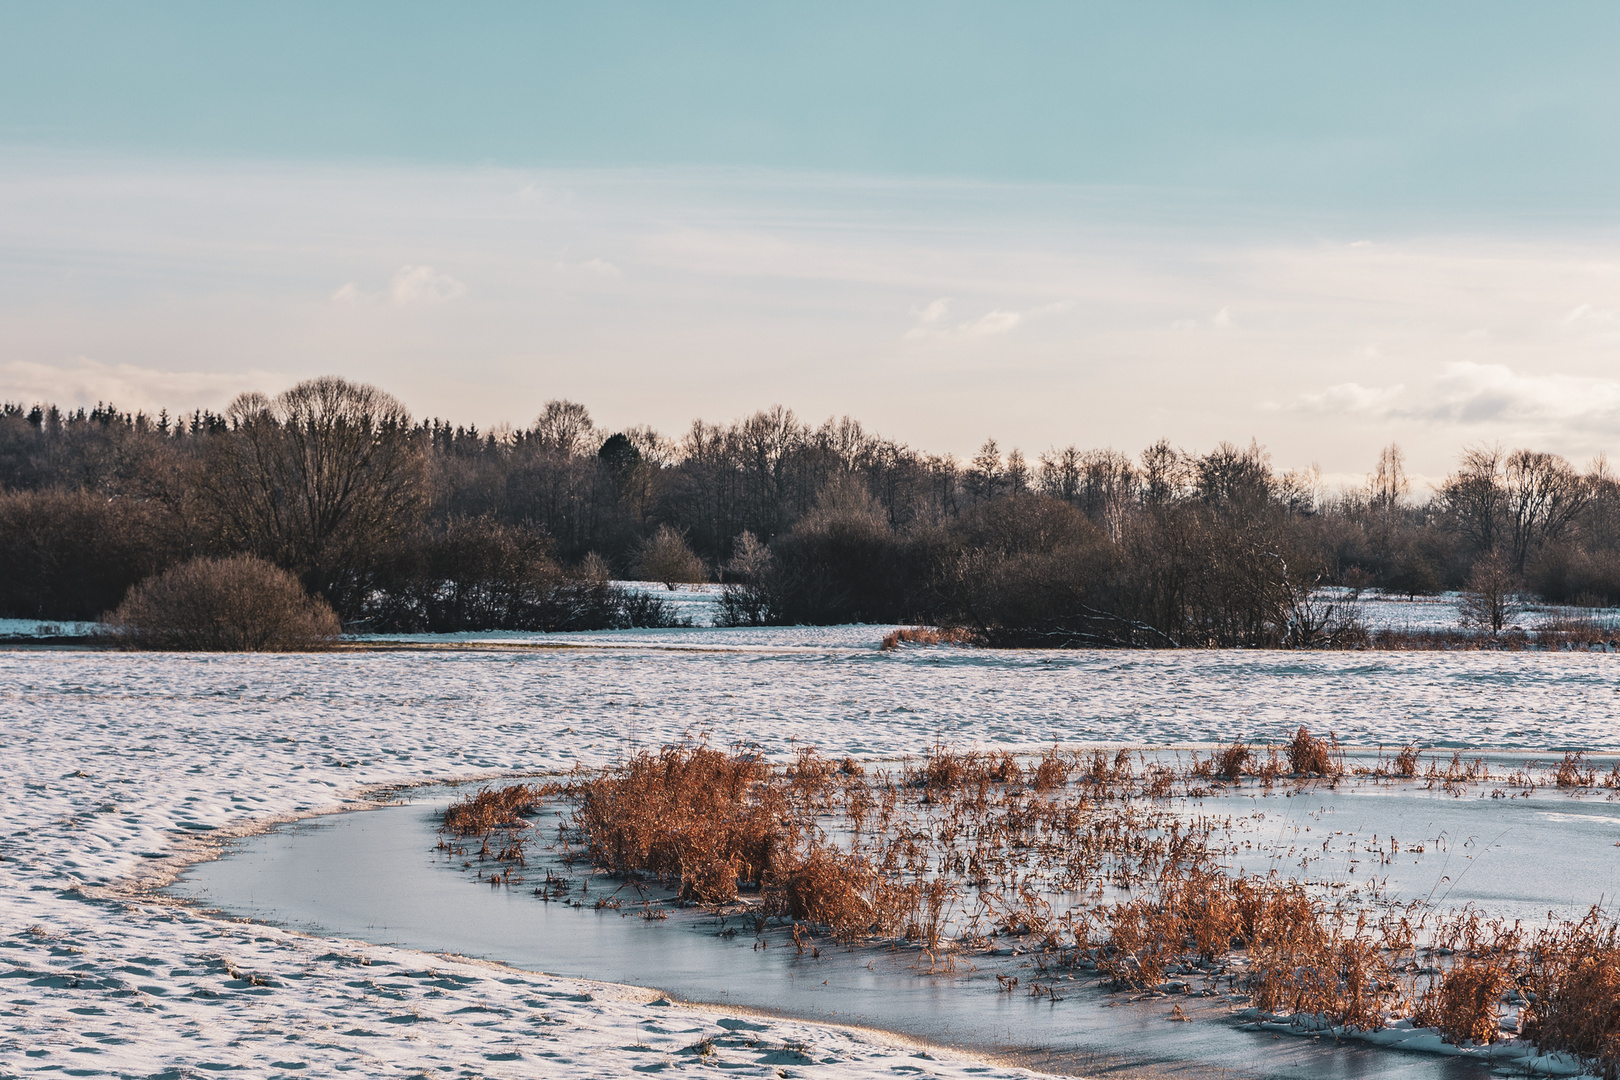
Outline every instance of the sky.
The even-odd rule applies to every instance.
[[[722,422],[779,402],[812,422],[843,413],[923,450],[969,456],[987,436],[1030,455],[1069,443],[1136,451],[1162,436],[1193,451],[1257,438],[1278,463],[1353,481],[1395,440],[1420,478],[1443,476],[1464,444],[1502,441],[1587,459],[1620,448],[1620,64],[1620,7],[1610,4],[800,4],[25,4],[0,1],[0,400],[191,410],[328,372],[379,384],[421,415],[480,425],[529,423],[549,398],[581,400],[605,430],[644,422],[676,435],[696,417]]]

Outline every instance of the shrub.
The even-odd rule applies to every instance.
[[[92,619],[119,602],[133,585],[172,562],[180,545],[174,518],[154,503],[130,499],[112,499],[87,491],[47,491],[43,492],[0,492],[0,565],[7,569],[0,577],[0,617],[73,620]]]
[[[671,589],[678,583],[700,583],[706,581],[708,576],[702,561],[690,548],[682,532],[662,524],[655,534],[643,543],[636,569],[638,579],[661,582]]]
[[[242,555],[226,558],[196,558],[136,584],[116,610],[103,619],[104,631],[119,648],[186,651],[301,651],[329,647],[342,632],[339,620],[328,604],[308,596],[295,576],[255,557]]]

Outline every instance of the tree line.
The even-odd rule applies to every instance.
[[[1386,447],[1360,488],[1328,493],[1314,472],[1278,471],[1255,442],[1190,453],[1161,440],[1133,457],[1111,449],[1054,448],[1030,460],[989,440],[971,460],[925,453],[869,432],[850,417],[810,425],[780,406],[725,425],[698,421],[676,438],[642,427],[604,432],[579,403],[550,401],[530,427],[489,430],[413,418],[395,398],[376,388],[325,376],[270,396],[243,394],[223,412],[177,416],[4,404],[0,420],[0,616],[87,620],[115,607],[135,583],[194,557],[251,554],[289,570],[354,628],[389,631],[661,625],[672,617],[656,600],[614,588],[615,578],[728,582],[723,611],[733,623],[934,622],[965,626],[992,643],[1149,646],[1330,644],[1343,628],[1319,601],[1323,584],[1417,595],[1460,586],[1486,570],[1554,603],[1620,603],[1620,486],[1601,458],[1582,471],[1553,453],[1481,445],[1464,450],[1453,473],[1425,497],[1410,490],[1399,447]]]

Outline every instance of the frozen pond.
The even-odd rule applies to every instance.
[[[193,868],[174,891],[234,915],[273,921],[312,932],[495,959],[529,969],[655,987],[678,998],[810,1019],[873,1026],[972,1051],[986,1051],[1061,1072],[1204,1076],[1217,1069],[1254,1077],[1456,1077],[1489,1075],[1479,1062],[1274,1033],[1247,1028],[1223,1000],[1185,999],[1182,1004],[1195,1023],[1174,1022],[1165,999],[1132,1003],[1130,994],[1106,995],[1083,974],[1057,1002],[1000,992],[994,974],[1030,976],[1030,960],[1016,956],[966,956],[953,973],[935,973],[916,949],[847,948],[823,941],[819,955],[798,951],[783,930],[766,931],[767,948],[756,947],[755,928],[690,910],[656,922],[639,917],[634,892],[622,889],[623,910],[592,910],[592,892],[577,893],[582,906],[538,900],[527,887],[487,887],[435,853],[437,815],[449,798],[429,791],[408,805],[314,819],[245,842],[223,859]],[[1527,908],[1586,904],[1615,886],[1615,859],[1572,876],[1551,849],[1580,852],[1593,836],[1562,817],[1542,822],[1543,810],[1522,799],[1511,810],[1488,799],[1499,822],[1510,816],[1528,829],[1521,844],[1462,835],[1473,806],[1460,799],[1410,792],[1335,792],[1322,789],[1296,795],[1251,793],[1204,801],[1197,809],[1210,814],[1254,815],[1252,832],[1275,841],[1296,828],[1341,833],[1336,856],[1316,865],[1313,880],[1347,877],[1355,839],[1368,842],[1371,832],[1343,839],[1352,820],[1367,830],[1397,820],[1408,835],[1454,835],[1454,845],[1431,846],[1408,881],[1392,880],[1393,891],[1428,889],[1474,857],[1484,859],[1475,877],[1517,890],[1513,903]],[[1606,840],[1620,820],[1613,804],[1599,804],[1597,836]],[[613,884],[598,876],[587,885],[599,894]],[[528,879],[540,881],[546,868],[535,866]],[[1502,871],[1521,870],[1506,885]]]

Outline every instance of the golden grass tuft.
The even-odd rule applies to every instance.
[[[907,628],[903,627],[890,632],[882,639],[881,648],[886,651],[892,651],[903,645],[972,645],[978,643],[978,639],[967,629],[960,627],[921,627]]]

